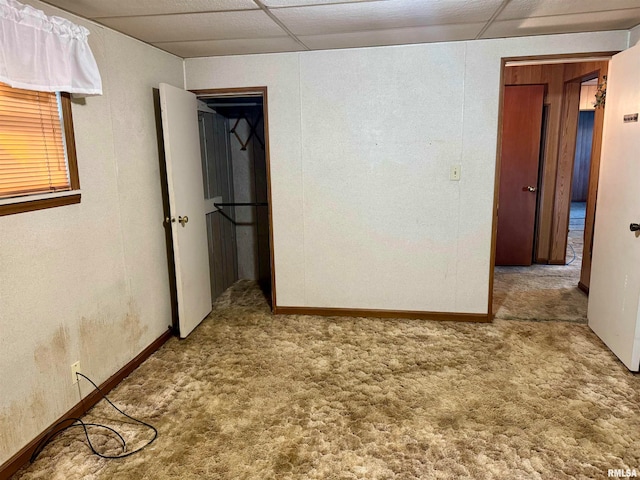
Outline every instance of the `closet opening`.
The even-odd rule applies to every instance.
[[[206,217],[212,297],[213,302],[229,287],[240,279],[258,283],[273,309],[275,302],[269,174],[268,144],[266,114],[266,90],[250,90],[236,89],[232,92],[214,91],[197,91],[198,105],[198,119],[201,148],[204,189],[206,201]]]

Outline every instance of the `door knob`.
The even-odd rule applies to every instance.
[[[537,188],[532,186],[525,186],[521,189],[524,191],[532,192],[536,192],[537,190]]]
[[[630,226],[630,231],[634,232],[636,231],[640,231],[640,224],[636,223],[631,223]]]
[[[184,227],[187,222],[188,224],[188,220],[189,222],[188,216],[179,216],[178,218],[178,222]]]
[[[177,222],[176,221],[175,217],[165,217],[164,223],[168,225],[173,222]]]

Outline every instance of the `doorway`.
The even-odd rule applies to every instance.
[[[592,105],[598,84],[607,72],[608,59],[613,53],[605,53],[593,58],[577,58],[521,59],[505,60],[503,66],[500,142],[498,156],[494,226],[493,275],[489,309],[498,318],[577,321],[586,322],[586,296],[579,290],[588,291],[588,278],[590,267],[590,239],[592,235],[603,111],[589,113],[583,107],[590,99]],[[508,90],[516,86],[523,88],[544,88],[543,121],[537,131],[540,148],[539,168],[526,185],[516,185],[525,193],[535,193],[536,199],[528,198],[537,210],[529,221],[533,236],[529,241],[528,253],[517,263],[501,262],[496,246],[511,241],[511,235],[500,237],[500,226],[511,207],[511,198],[503,195],[506,181],[513,177],[509,172],[508,134],[513,121],[506,118],[510,109]],[[521,111],[521,116],[530,116],[530,108]],[[499,264],[520,266],[494,267]],[[581,247],[586,244],[584,258]],[[531,162],[539,160],[533,154]],[[516,222],[523,218],[516,216]],[[524,228],[518,225],[516,231]],[[592,155],[595,161],[589,162]]]
[[[594,77],[581,82],[580,91],[580,98],[573,168],[573,176],[571,186],[571,198],[567,246],[568,246],[568,264],[575,262],[582,264],[583,256],[587,206],[595,121],[595,99],[598,88],[598,78]]]
[[[257,283],[273,307],[275,303],[275,291],[273,282],[272,241],[270,215],[270,198],[267,137],[266,132],[266,89],[235,89],[231,91],[197,91],[199,132],[200,136],[204,188],[206,203],[207,230],[212,300],[216,300],[228,287],[239,280],[245,280]]]

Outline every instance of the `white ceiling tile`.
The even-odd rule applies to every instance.
[[[565,33],[614,30],[623,30],[632,27],[640,22],[640,8],[630,10],[590,13],[542,17],[535,17],[524,19],[517,19],[493,22],[484,34],[482,38],[493,38]]]
[[[302,46],[289,37],[277,37],[275,38],[241,39],[182,42],[156,43],[157,47],[179,56],[186,58],[209,56],[235,55],[250,54],[287,52],[305,50]]]
[[[640,0],[511,0],[498,17],[499,20],[569,14],[592,12],[597,12],[635,8],[640,8]]]
[[[216,11],[232,10],[255,9],[259,7],[251,0],[107,0],[49,0],[45,2],[85,17],[90,18],[118,16],[145,15]]]
[[[362,2],[385,1],[390,1],[388,0],[262,0],[262,3],[266,6],[270,8],[303,6],[322,5],[342,3],[355,3]]]
[[[474,23],[488,20],[501,4],[501,0],[485,0],[479,1],[459,0],[435,1],[429,2],[422,0],[390,0],[382,2],[363,2],[328,5],[274,9],[270,11],[287,26],[296,35],[316,35],[408,27],[424,26],[441,24]]]
[[[474,38],[502,4],[504,0],[261,0],[270,12],[312,49],[325,49],[463,40]],[[303,48],[291,38],[252,0],[44,0],[50,4],[88,18],[93,18],[105,25],[185,57],[196,56],[298,51]],[[511,0],[482,38],[491,38],[607,30],[624,30],[640,24],[640,0]]]
[[[117,30],[150,43],[198,40],[214,40],[240,38],[257,38],[282,36],[286,33],[261,10],[254,11],[226,12],[153,16],[122,17],[104,19],[100,22]]]
[[[302,36],[298,37],[303,43],[313,50],[326,49],[351,48],[373,46],[408,44],[474,39],[483,27],[484,23],[471,24],[417,27],[396,29],[343,33],[323,35]]]

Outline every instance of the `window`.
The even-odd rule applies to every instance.
[[[13,88],[0,82],[0,215],[5,215],[81,202],[72,123],[70,99],[69,94],[42,92]]]

